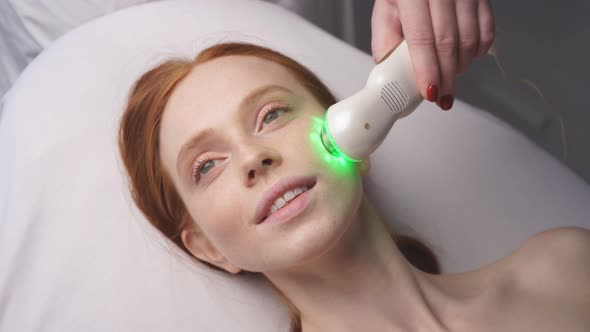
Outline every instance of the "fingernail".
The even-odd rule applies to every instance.
[[[432,85],[432,84],[428,86],[427,91],[427,99],[432,102],[434,102],[437,100],[438,96],[438,89],[436,85]]]
[[[452,95],[444,95],[440,100],[440,105],[442,109],[443,110],[447,111],[448,110],[452,107],[454,99]]]

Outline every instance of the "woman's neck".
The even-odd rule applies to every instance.
[[[367,199],[363,198],[359,211],[349,228],[338,242],[325,253],[315,259],[297,267],[297,273],[281,273],[267,276],[293,303],[301,313],[303,332],[322,331],[446,331],[437,311],[431,304],[432,296],[436,303],[452,303],[451,297],[446,302],[448,296],[420,272],[407,262],[395,244],[387,228]]]

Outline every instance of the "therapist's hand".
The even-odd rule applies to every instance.
[[[485,55],[495,39],[494,19],[488,0],[375,0],[372,16],[372,45],[373,57],[377,63],[393,48],[398,46],[404,38],[408,45],[419,90],[425,99],[435,102],[444,110],[451,109],[454,100],[456,75],[464,72],[470,64],[473,58]]]

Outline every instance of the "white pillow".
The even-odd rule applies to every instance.
[[[370,56],[359,52],[285,10],[261,1],[163,1],[135,7],[97,19],[66,34],[32,62],[13,87],[0,116],[0,265],[1,331],[288,331],[287,310],[260,279],[216,272],[185,260],[145,220],[131,201],[116,144],[117,125],[131,84],[145,70],[170,56],[191,55],[214,43],[239,39],[269,46],[297,59],[315,72],[342,98],[362,88],[373,63]],[[413,115],[397,122],[388,138],[372,158],[372,169],[365,181],[367,192],[380,210],[402,230],[409,225],[431,244],[440,257],[444,269],[449,272],[479,267],[510,251],[535,232],[562,225],[590,226],[590,188],[571,172],[506,125],[458,100],[452,111],[446,113],[426,102]]]
[[[31,60],[35,58],[41,51],[56,39],[67,31],[95,17],[101,16],[119,9],[154,0],[111,0],[107,1],[51,0],[2,0],[0,4],[0,54],[0,97],[5,94],[21,72]]]
[[[49,45],[60,36],[71,29],[80,25],[92,19],[124,8],[155,0],[115,0],[103,1],[55,0],[5,0],[7,5],[11,7],[18,18],[23,24],[26,30],[43,49]]]

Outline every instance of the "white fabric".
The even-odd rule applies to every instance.
[[[0,97],[6,93],[22,71],[41,51],[66,32],[92,19],[135,5],[160,0],[87,0],[83,1],[75,0],[0,0]],[[355,20],[353,0],[323,0],[319,2],[315,0],[265,0],[279,5],[302,16],[327,31],[353,45],[358,45],[355,34]]]
[[[30,61],[36,57],[42,50],[67,31],[92,19],[120,9],[155,0],[88,0],[82,1],[74,0],[0,0],[0,96],[4,95],[9,89],[18,76]]]
[[[129,87],[142,71],[164,59],[181,54],[189,56],[216,42],[240,39],[269,46],[295,58],[317,73],[341,98],[362,88],[373,64],[370,56],[358,51],[286,11],[261,1],[192,1],[149,3],[106,16],[69,32],[35,59],[14,85],[0,116],[0,331],[178,331],[287,331],[288,321],[284,306],[260,280],[216,272],[185,260],[149,226],[130,199],[116,144],[116,130]],[[559,226],[574,225],[590,227],[590,189],[571,172],[513,130],[484,113],[458,101],[451,112],[443,112],[428,102],[397,124],[373,158],[372,169],[365,182],[368,193],[386,217],[397,220],[394,227],[411,226],[433,246],[448,273],[478,267],[501,257],[537,231]]]
[[[4,0],[0,0],[0,99],[7,92],[20,73],[26,66],[39,52],[41,47],[27,31],[23,23],[9,2]]]
[[[48,46],[55,40],[64,33],[77,26],[88,21],[93,18],[102,16],[120,9],[143,3],[149,2],[155,0],[88,0],[84,1],[62,0],[3,0],[13,8],[15,13],[26,29],[29,34],[44,48]]]

